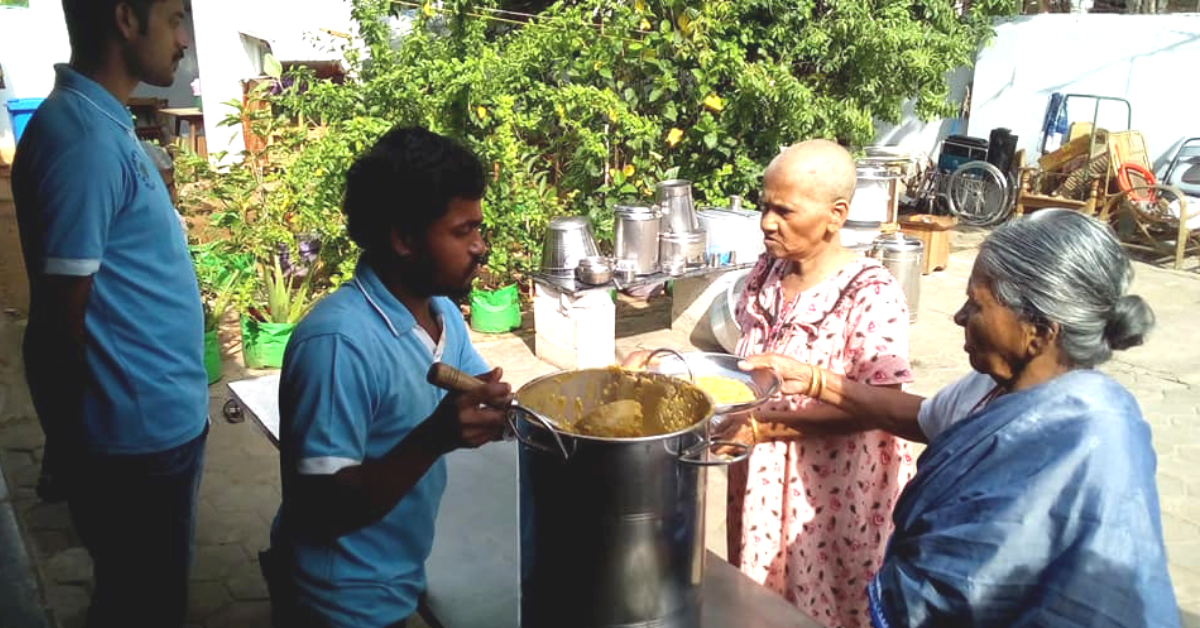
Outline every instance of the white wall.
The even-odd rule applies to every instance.
[[[901,123],[894,125],[877,121],[875,144],[899,146],[911,152],[923,153],[932,157],[936,156],[939,142],[948,135],[965,134],[967,127],[966,121],[960,118],[938,119],[923,121],[913,113],[914,101],[905,102]],[[961,103],[967,92],[972,80],[972,69],[963,67],[949,73],[950,99],[956,103]]]
[[[241,80],[258,76],[254,63],[248,54],[239,33],[244,31],[270,39],[287,40],[294,50],[296,40],[304,41],[309,33],[319,37],[320,28],[352,33],[349,2],[344,0],[204,0],[192,3],[202,84],[202,95],[206,140],[210,155],[224,150],[234,155],[244,148],[240,126],[223,127],[218,124],[235,110],[222,103],[242,98]]]
[[[4,67],[5,88],[0,90],[0,161],[9,163],[15,146],[10,117],[5,106],[9,99],[45,97],[54,85],[53,64],[69,61],[70,51],[60,0],[30,0],[28,8],[0,7],[0,62]]]
[[[9,99],[44,97],[53,89],[54,77],[53,64],[69,62],[70,48],[60,0],[30,0],[28,8],[0,7],[0,62],[4,66],[5,88],[0,90],[0,161],[10,162],[14,144],[10,118],[4,106]],[[171,106],[191,106],[193,102],[189,84],[198,75],[194,44],[180,62],[175,82],[170,88],[158,88],[142,85],[134,92],[135,96],[167,98]],[[185,24],[185,28],[191,28],[190,22]]]
[[[1027,162],[1036,159],[1043,117],[1052,92],[1106,95],[1128,99],[1132,105],[1132,128],[1141,132],[1157,168],[1163,166],[1182,137],[1200,136],[1200,118],[1195,114],[1200,103],[1200,83],[1194,78],[1200,65],[1200,14],[1173,14],[1165,15],[1059,14],[1016,18],[998,24],[995,42],[980,51],[975,71],[972,109],[968,126],[972,135],[984,137],[995,127],[1008,127],[1019,135],[1019,148],[1026,148]],[[1099,125],[1112,131],[1125,129],[1124,107],[1113,102],[1101,105]],[[1092,102],[1071,100],[1070,121],[1092,121]]]

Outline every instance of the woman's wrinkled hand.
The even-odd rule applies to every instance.
[[[769,353],[745,357],[738,365],[741,370],[748,371],[764,368],[775,370],[782,380],[782,393],[787,394],[806,394],[809,390],[815,367],[784,355],[775,353]]]
[[[732,426],[728,430],[724,431],[720,437],[715,439],[721,441],[738,443],[752,448],[756,443],[755,435],[752,427],[749,421],[744,421],[739,424]],[[738,448],[726,445],[720,445],[713,450],[717,454],[724,456],[732,456],[740,453]]]
[[[657,364],[659,358],[654,351],[650,350],[639,349],[632,352],[625,357],[620,364],[622,368],[633,370],[647,370],[649,366]]]
[[[651,352],[646,350],[635,350],[629,354],[621,361],[620,366],[627,369],[634,370],[645,370],[650,358]]]

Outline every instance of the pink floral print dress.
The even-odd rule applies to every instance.
[[[750,577],[777,592],[818,621],[831,628],[869,627],[865,588],[879,566],[892,528],[891,513],[896,500],[914,470],[910,443],[879,431],[833,436],[806,436],[791,442],[765,442],[755,446],[747,462],[731,467],[729,474],[728,531],[730,561]],[[908,313],[904,294],[890,273],[875,260],[863,258],[848,264],[821,283],[797,295],[791,303],[784,303],[781,281],[790,263],[763,255],[750,274],[735,312],[742,331],[738,355],[777,352],[872,385],[902,384],[913,380],[908,360]],[[779,397],[767,403],[766,410],[798,409],[818,402],[798,395]]]

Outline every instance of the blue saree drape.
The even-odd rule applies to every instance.
[[[916,477],[907,486],[894,511],[895,530],[879,572],[868,587],[872,620],[877,628],[952,626],[1004,626],[1091,627],[1180,626],[1179,615],[1166,566],[1149,428],[1131,394],[1104,374],[1091,370],[1072,371],[1031,389],[1005,395],[945,431],[921,456]]]

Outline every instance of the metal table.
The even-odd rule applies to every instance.
[[[518,558],[517,445],[513,442],[495,442],[474,450],[455,451],[446,457],[449,479],[437,518],[434,547],[426,564],[428,585],[427,597],[420,613],[434,628],[516,628],[519,590],[517,562]],[[715,554],[708,552],[703,582],[701,628],[821,628],[821,624],[806,616],[779,596],[749,579]],[[278,374],[228,383],[232,396],[276,445],[279,423],[277,400],[279,379]]]

